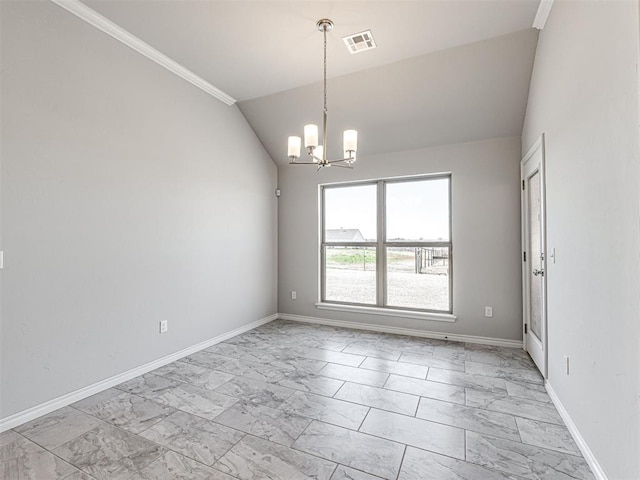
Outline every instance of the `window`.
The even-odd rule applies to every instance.
[[[321,187],[322,217],[322,256],[321,301],[327,303],[380,307],[391,309],[446,313],[452,313],[451,279],[452,244],[451,240],[450,175],[381,180],[353,184],[327,185]]]

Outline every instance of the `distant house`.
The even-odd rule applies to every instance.
[[[326,229],[326,236],[325,240],[328,242],[365,242],[366,240],[361,233],[359,229],[345,229],[342,228],[338,229]]]

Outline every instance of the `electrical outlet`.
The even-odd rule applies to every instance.
[[[569,375],[570,373],[570,365],[569,356],[565,354],[564,357],[565,371],[566,375]]]
[[[164,320],[160,321],[160,333],[166,333],[168,330],[168,320]]]
[[[291,298],[292,300],[296,300],[297,298],[297,292],[295,291],[291,291]]]
[[[491,306],[485,306],[485,317],[492,317],[493,315],[493,311]]]

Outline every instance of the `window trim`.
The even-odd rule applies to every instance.
[[[361,312],[373,314],[453,322],[458,318],[453,313],[453,256],[452,219],[452,176],[451,172],[444,173],[386,178],[371,180],[325,184],[319,185],[320,212],[319,259],[320,275],[319,302],[315,304],[318,309]],[[448,311],[394,306],[387,305],[386,270],[387,247],[449,247],[449,307]],[[402,242],[386,241],[386,203],[387,185],[391,183],[399,183],[438,179],[448,179],[448,188],[449,238],[447,242],[439,241],[434,242],[414,241]],[[326,189],[368,185],[376,185],[376,206],[377,238],[375,242],[326,242],[326,216],[325,199]],[[374,248],[376,252],[376,305],[326,300],[326,248],[331,246],[358,247],[365,247]]]

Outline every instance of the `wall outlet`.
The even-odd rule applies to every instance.
[[[166,333],[168,330],[168,320],[164,320],[160,321],[160,333]]]
[[[566,375],[569,375],[570,373],[570,363],[569,356],[565,354],[564,356],[564,360],[565,370]]]
[[[493,315],[493,310],[491,306],[485,306],[485,317],[492,317]]]
[[[291,298],[292,300],[296,300],[297,299],[297,295],[296,291],[291,291]]]

